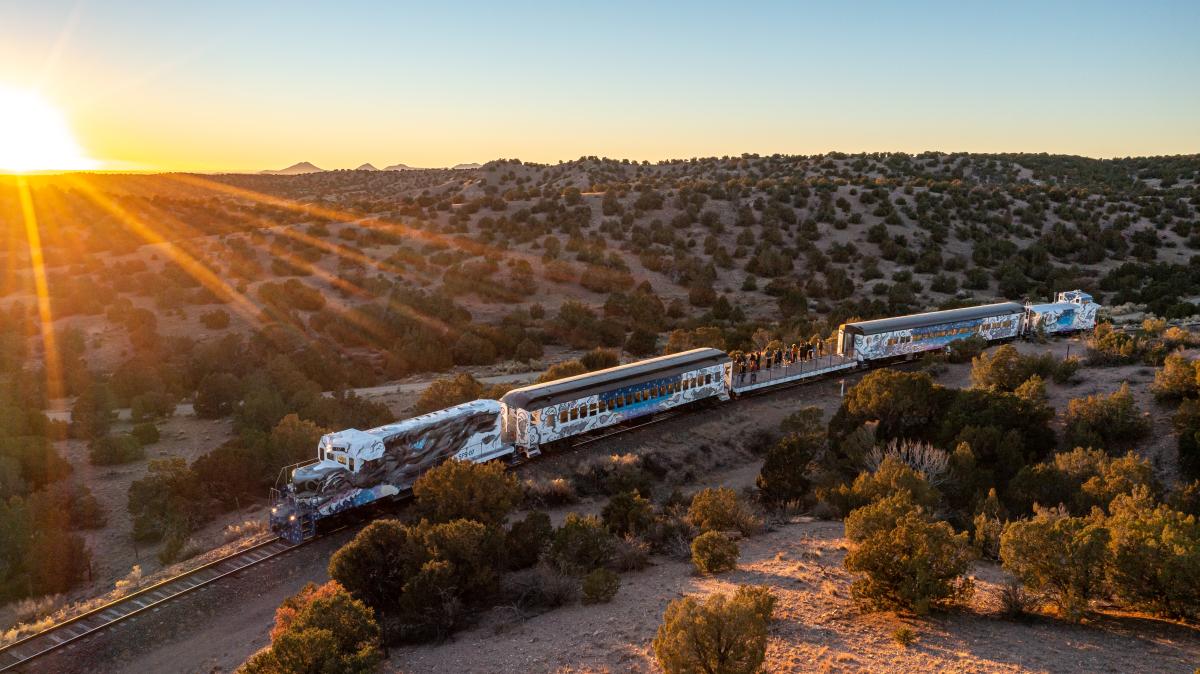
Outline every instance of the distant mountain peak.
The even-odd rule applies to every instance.
[[[482,165],[478,163],[462,163],[455,165],[451,168],[455,170],[462,170],[477,169],[481,167]]]
[[[303,161],[292,165],[286,168],[278,170],[264,170],[259,173],[263,174],[286,175],[296,175],[312,173],[323,172],[324,170],[307,161]]]
[[[382,170],[387,171],[397,171],[416,170],[420,170],[405,164],[401,163],[397,163],[386,167]]]
[[[364,163],[356,168],[355,170],[364,171],[378,171],[379,169],[374,166],[370,163]]]

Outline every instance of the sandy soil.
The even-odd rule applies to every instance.
[[[394,650],[385,671],[416,674],[423,672],[658,672],[650,645],[669,601],[686,595],[703,596],[745,584],[769,586],[778,598],[767,654],[767,672],[868,672],[873,671],[1006,672],[1081,671],[1092,672],[1191,672],[1200,658],[1200,632],[1184,626],[1132,616],[1103,618],[1096,622],[1074,626],[1047,619],[1025,624],[998,619],[998,583],[1004,574],[991,564],[978,564],[975,570],[978,591],[969,606],[960,611],[919,620],[887,613],[861,613],[849,597],[850,577],[841,564],[846,552],[841,523],[798,521],[742,542],[739,570],[716,577],[696,577],[689,563],[660,559],[648,570],[622,575],[622,588],[611,604],[562,608],[522,622],[512,622],[512,613],[498,608],[484,617],[478,626],[441,645]],[[919,640],[907,649],[895,643],[890,634],[901,625],[917,631]]]

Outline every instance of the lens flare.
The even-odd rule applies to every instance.
[[[18,90],[0,85],[0,172],[19,173],[42,171],[96,169],[97,163],[86,156],[76,141],[62,113],[56,108],[35,92]]]

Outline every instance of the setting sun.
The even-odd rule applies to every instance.
[[[95,167],[96,163],[85,155],[74,138],[61,112],[35,92],[18,90],[0,86],[0,172],[22,172],[87,169]]]

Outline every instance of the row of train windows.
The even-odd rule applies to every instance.
[[[568,409],[561,409],[557,416],[559,423],[565,423],[572,420],[594,416],[604,411],[611,411],[642,402],[657,398],[665,397],[681,391],[712,383],[713,377],[712,373],[685,378],[679,381],[664,385],[651,386],[645,389],[614,396],[608,400],[575,406]],[[547,418],[553,424],[555,416],[550,413]]]
[[[1010,328],[1014,321],[1010,319],[1005,321],[980,324],[973,327],[962,327],[937,331],[911,336],[892,337],[887,340],[887,345],[891,346],[940,337],[979,332],[986,330],[995,329]]]

